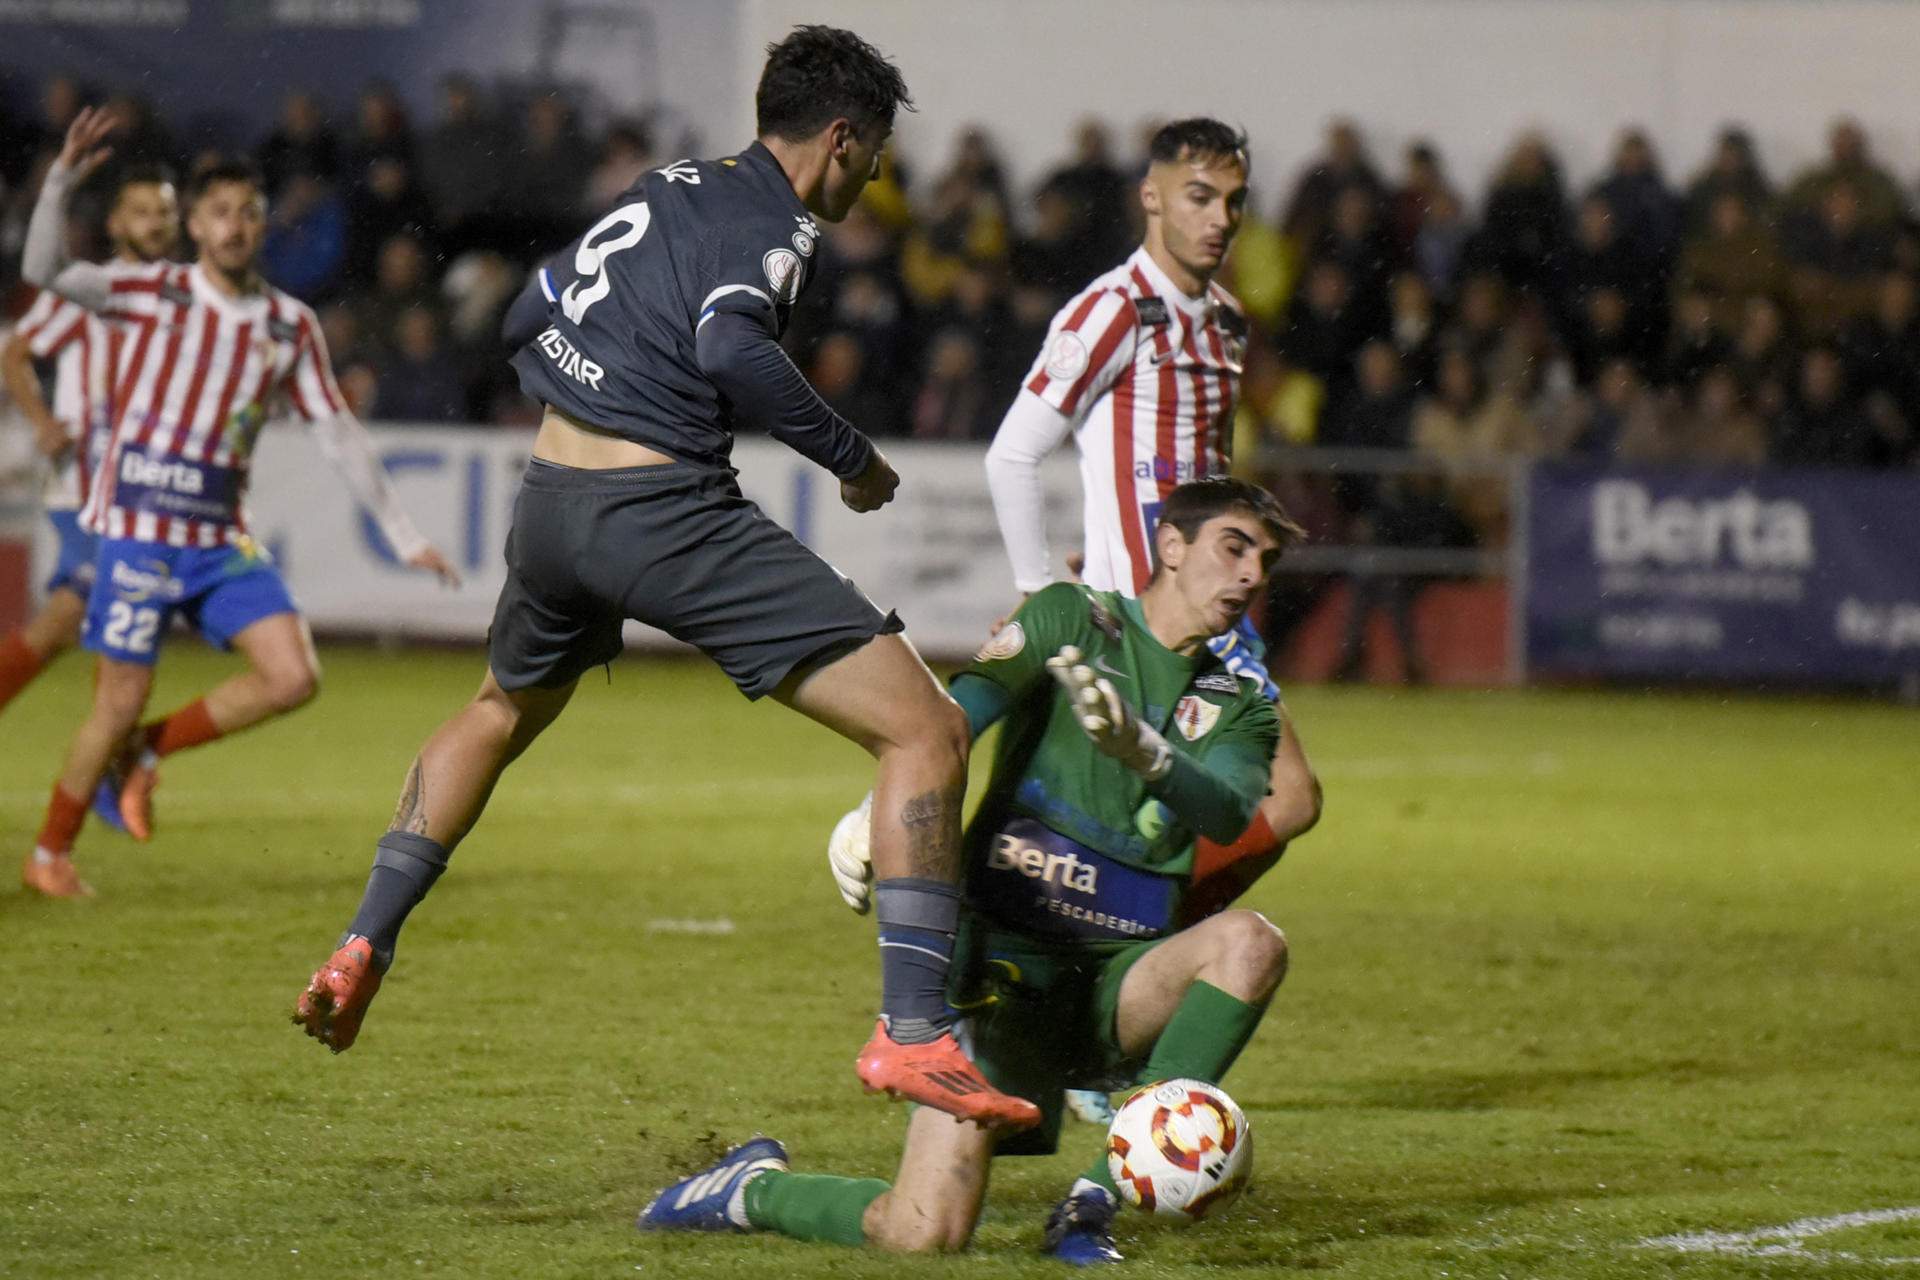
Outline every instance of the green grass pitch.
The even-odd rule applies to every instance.
[[[71,905],[0,889],[0,1276],[17,1277],[465,1276],[470,1277],[1060,1275],[1034,1252],[1043,1215],[1099,1138],[1079,1125],[1059,1158],[1003,1162],[971,1254],[911,1262],[770,1238],[640,1238],[629,1223],[653,1188],[758,1128],[786,1139],[804,1169],[890,1174],[905,1114],[861,1093],[850,1070],[877,996],[872,926],[841,908],[821,857],[826,830],[866,787],[864,757],[780,708],[749,705],[701,663],[631,660],[585,682],[567,718],[520,764],[408,933],[358,1047],[333,1059],[286,1022],[292,1000],[351,912],[412,749],[478,682],[479,655],[335,649],[320,701],[279,725],[170,761],[159,797],[161,833],[145,848],[90,826],[79,859],[101,896]],[[1187,1232],[1122,1218],[1125,1275],[1323,1273],[1351,1277],[1920,1276],[1920,1217],[1847,1218],[1756,1236],[1791,1223],[1920,1206],[1920,730],[1912,710],[1835,701],[1572,693],[1424,693],[1302,688],[1289,701],[1328,788],[1326,819],[1249,898],[1288,930],[1295,963],[1270,1017],[1228,1083],[1256,1129],[1256,1182],[1230,1217]],[[89,677],[70,659],[0,719],[8,856],[24,854]],[[170,706],[228,667],[184,642],[170,655],[156,703]],[[1685,1253],[1644,1240],[1726,1232],[1720,1253]]]

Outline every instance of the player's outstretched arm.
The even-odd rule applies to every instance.
[[[866,505],[853,508],[868,511],[890,500],[897,478],[869,440],[830,407],[807,382],[776,341],[763,316],[749,311],[719,309],[706,312],[696,328],[696,357],[703,372],[731,403],[736,420],[765,430],[769,435],[832,473]]]
[[[399,501],[386,470],[375,455],[371,438],[354,414],[343,412],[314,420],[312,426],[322,450],[360,504],[371,512],[398,558],[408,566],[433,573],[447,586],[459,586],[462,578],[449,560],[421,534]]]
[[[23,248],[21,275],[28,283],[54,291],[90,309],[105,308],[111,294],[109,273],[97,264],[68,262],[65,242],[67,205],[71,192],[109,157],[112,149],[101,144],[118,124],[116,117],[100,108],[84,108],[70,125],[61,152],[49,168],[31,214]]]

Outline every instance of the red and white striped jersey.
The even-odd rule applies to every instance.
[[[268,284],[258,293],[234,299],[220,292],[198,267],[163,262],[116,273],[102,317],[119,331],[113,383],[113,424],[103,461],[83,516],[86,527],[103,536],[209,548],[245,535],[244,498],[252,451],[264,424],[287,413],[309,423],[345,412],[315,315],[306,305]]]
[[[50,409],[66,425],[74,447],[54,470],[42,494],[47,510],[75,510],[85,505],[107,436],[111,412],[110,391],[115,332],[91,312],[49,290],[43,290],[15,329],[34,359],[55,364]]]
[[[1072,421],[1083,479],[1085,530],[1083,581],[1096,589],[1138,594],[1151,576],[1151,534],[1167,494],[1180,483],[1227,471],[1232,423],[1248,329],[1237,300],[1215,284],[1200,298],[1189,297],[1164,274],[1142,247],[1119,266],[1097,278],[1055,315],[1046,343],[1024,385]]]

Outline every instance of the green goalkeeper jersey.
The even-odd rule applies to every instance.
[[[1265,790],[1281,727],[1274,708],[1255,683],[1239,680],[1205,650],[1186,656],[1168,649],[1149,632],[1137,600],[1072,584],[1055,584],[1033,595],[955,680],[955,691],[967,703],[967,681],[990,681],[1006,705],[986,794],[965,836],[969,904],[997,927],[1044,939],[1123,942],[1171,932],[1190,873],[1196,833],[1227,843],[1242,834]],[[1067,644],[1079,648],[1085,662],[1173,747],[1174,763],[1167,776],[1150,784],[1094,747],[1045,662]]]

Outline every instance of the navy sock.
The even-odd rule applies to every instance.
[[[372,943],[376,963],[383,973],[392,961],[399,931],[409,913],[426,895],[446,867],[450,854],[443,846],[423,835],[404,832],[388,832],[378,843],[375,860],[359,910],[346,932],[365,937]]]
[[[957,924],[961,893],[957,886],[918,877],[896,877],[875,882],[875,903],[882,971],[882,1011],[890,1035],[897,1043],[916,1044],[930,1042],[946,1032],[955,1020],[945,995]]]

